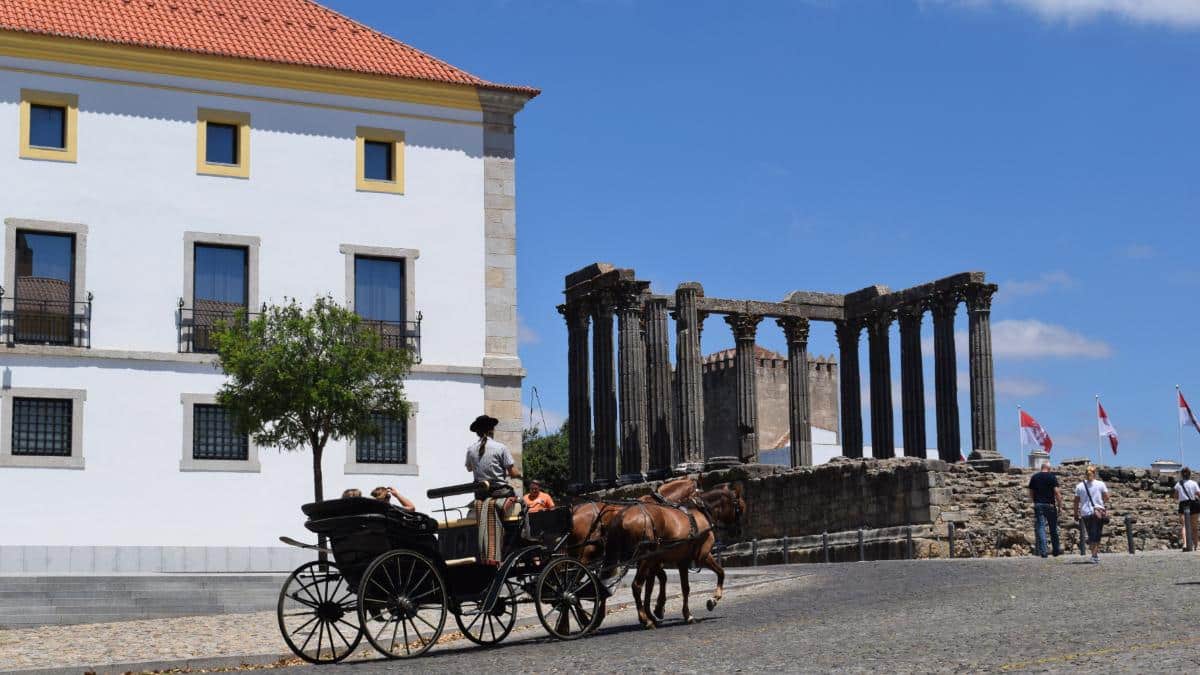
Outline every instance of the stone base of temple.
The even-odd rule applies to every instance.
[[[651,481],[666,480],[675,474],[669,469],[656,469],[647,472],[645,477],[647,481]]]
[[[674,474],[677,475],[683,475],[697,473],[704,471],[704,463],[700,462],[683,462],[675,467]]]
[[[743,464],[743,460],[735,456],[714,456],[706,460],[703,466],[704,471],[710,471],[726,469]]]
[[[967,463],[974,468],[981,471],[1000,473],[1004,473],[1008,471],[1011,465],[1010,461],[994,450],[983,450],[975,449],[968,457]]]
[[[622,486],[646,482],[647,478],[646,476],[640,473],[633,473],[629,474],[623,474],[618,478],[617,483],[618,486]]]

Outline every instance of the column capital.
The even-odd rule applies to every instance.
[[[761,321],[763,317],[760,315],[739,313],[726,315],[724,317],[725,322],[730,326],[734,334],[735,340],[754,340],[756,336],[757,326]]]
[[[705,321],[711,313],[709,311],[697,310],[696,315],[696,327],[698,337],[703,330]]]
[[[925,307],[929,309],[934,318],[939,320],[953,317],[957,310],[957,306],[962,300],[961,291],[957,290],[950,290],[936,291],[923,300]]]
[[[964,294],[969,311],[973,313],[985,313],[990,312],[992,297],[998,289],[997,284],[979,284],[967,288]]]
[[[598,319],[611,319],[616,309],[616,298],[614,293],[609,290],[604,290],[591,293],[588,297],[591,314]]]
[[[569,328],[587,330],[590,322],[590,312],[588,306],[582,302],[574,302],[576,303],[562,304],[558,305],[556,309],[564,318],[567,323]]]
[[[872,312],[866,316],[864,321],[871,336],[881,335],[886,335],[896,315],[895,310],[889,309],[879,309]]]
[[[921,324],[925,308],[923,301],[922,303],[916,303],[899,307],[896,311],[899,323],[903,327]]]
[[[647,290],[650,282],[638,281],[628,281],[622,283],[611,291],[617,311],[625,312],[632,311],[640,312],[644,303]]]
[[[795,344],[806,347],[809,336],[810,321],[806,318],[798,317],[784,317],[776,320],[777,325],[784,331],[786,342],[790,345]]]
[[[859,318],[849,319],[835,320],[835,335],[841,349],[856,348],[860,338],[861,331],[863,326]]]

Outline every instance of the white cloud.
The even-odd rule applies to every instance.
[[[1023,296],[1037,295],[1054,290],[1060,290],[1072,288],[1076,285],[1076,280],[1063,270],[1042,273],[1035,279],[1009,281],[1001,284],[998,299],[1010,299]]]
[[[1039,395],[1045,392],[1047,386],[1040,381],[1017,378],[997,377],[994,384],[996,394],[1001,396],[1014,397],[1030,397]]]
[[[1200,28],[1200,3],[1195,0],[933,0],[941,4],[972,8],[1006,5],[1020,8],[1037,14],[1046,20],[1074,22],[1104,18],[1115,18],[1139,23],[1164,25],[1181,28]]]
[[[540,335],[525,323],[524,318],[518,315],[518,343],[531,345],[540,343],[541,339]]]
[[[566,420],[566,415],[554,410],[545,410],[540,413],[535,410],[533,418],[533,425],[537,426],[541,435],[551,434],[557,432]],[[545,424],[543,429],[543,415]]]
[[[997,358],[1106,358],[1112,355],[1112,349],[1107,343],[1089,338],[1062,326],[1046,323],[1032,319],[1020,320],[1004,320],[996,322],[992,325],[993,356]]]

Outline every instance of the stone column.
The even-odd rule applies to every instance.
[[[862,419],[858,345],[862,324],[855,319],[835,321],[835,331],[839,346],[841,422],[841,442],[844,457],[862,458],[863,452]]]
[[[886,310],[875,313],[868,321],[872,441],[873,457],[877,459],[895,457],[893,405],[891,389],[890,339],[889,332],[893,314]]]
[[[809,320],[804,318],[779,318],[776,323],[783,329],[788,349],[788,391],[789,411],[790,457],[792,466],[808,466],[813,464],[810,419],[811,412],[808,388],[808,365],[807,342],[809,334]]]
[[[735,367],[738,435],[739,441],[739,457],[743,463],[757,462],[758,454],[756,376],[755,342],[757,326],[762,320],[762,316],[747,314],[732,314],[724,317],[727,324],[732,328],[735,339]]]
[[[920,306],[907,306],[899,310],[899,325],[901,349],[902,409],[903,444],[905,456],[926,458],[926,439],[923,370],[921,332],[923,311]]]
[[[616,449],[617,417],[616,385],[614,377],[613,328],[614,306],[610,293],[601,292],[592,294],[593,330],[593,352],[592,357],[594,384],[593,404],[594,426],[594,485],[600,489],[615,486],[617,463]]]
[[[998,287],[993,284],[982,284],[969,288],[965,297],[968,309],[970,392],[971,403],[972,453],[970,459],[992,459],[998,455],[995,416],[994,382],[990,322],[990,311],[991,299]]]
[[[937,445],[940,459],[949,462],[958,462],[961,458],[961,443],[957,394],[956,348],[954,333],[955,315],[959,298],[955,292],[943,292],[930,299],[929,304],[933,319],[934,336]]]
[[[682,462],[690,472],[702,469],[704,460],[702,357],[700,351],[700,322],[696,306],[697,298],[703,296],[703,287],[697,282],[685,282],[676,289],[676,376],[678,380],[680,419],[678,434]]]
[[[618,363],[620,394],[621,452],[620,484],[630,484],[644,482],[644,458],[646,451],[646,354],[642,324],[642,307],[643,291],[648,284],[644,282],[633,282],[623,286],[617,298],[618,331],[619,341]]]
[[[569,489],[574,494],[587,490],[592,481],[591,420],[589,377],[588,333],[590,320],[588,308],[580,303],[559,305],[558,309],[566,319],[568,330],[568,373]]]
[[[647,438],[649,456],[647,478],[651,480],[665,479],[671,474],[674,419],[672,375],[670,356],[666,299],[650,299],[645,305],[643,317],[646,337],[647,364],[648,414]]]

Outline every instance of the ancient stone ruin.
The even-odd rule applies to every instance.
[[[788,355],[788,409],[792,467],[812,465],[807,340],[811,321],[832,322],[839,346],[840,431],[843,456],[861,459],[864,450],[858,348],[864,328],[869,341],[872,455],[877,459],[895,456],[889,329],[898,320],[900,337],[903,447],[906,455],[924,458],[927,447],[921,337],[922,314],[932,312],[934,331],[937,451],[940,458],[951,463],[961,459],[954,324],[958,304],[966,302],[968,318],[972,463],[978,467],[1006,471],[1008,464],[997,452],[989,304],[997,286],[986,282],[983,272],[966,272],[897,292],[879,285],[846,294],[794,291],[779,302],[706,297],[699,282],[680,283],[673,296],[654,295],[634,271],[597,262],[565,277],[565,303],[558,307],[568,325],[570,452],[571,490],[578,492],[661,479],[679,471],[696,471],[756,461],[759,448],[755,367],[755,338],[762,319],[772,319],[785,333]],[[735,337],[736,419],[739,452],[737,457],[714,457],[705,450],[705,395],[700,333],[710,314],[721,314]],[[675,323],[675,360],[671,361],[669,318]]]

